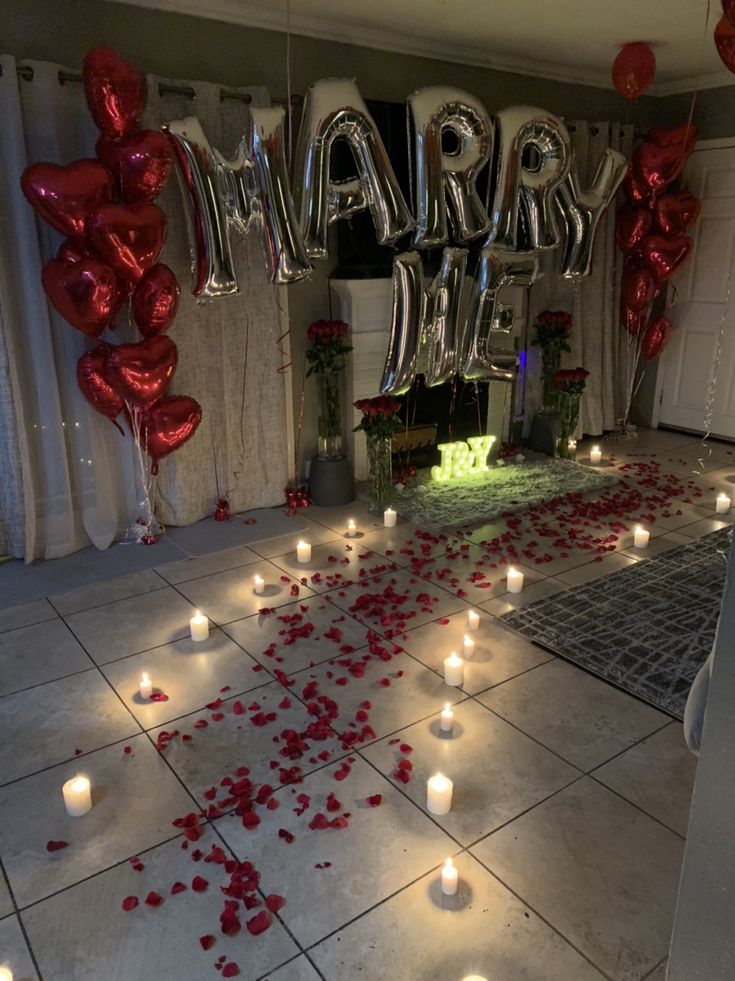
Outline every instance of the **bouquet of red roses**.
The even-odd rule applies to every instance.
[[[402,428],[403,424],[397,415],[401,405],[399,400],[391,396],[379,396],[374,398],[357,400],[353,406],[363,413],[361,421],[352,431],[364,431],[370,439],[387,439]]]
[[[566,342],[572,330],[572,318],[569,312],[544,310],[537,315],[535,325],[535,335],[531,343],[544,348],[555,346],[559,351],[568,351],[572,350]]]
[[[345,343],[345,336],[349,328],[345,322],[337,320],[320,320],[311,324],[307,331],[308,338],[311,342],[311,346],[306,350],[306,358],[310,365],[307,371],[307,377],[313,374],[337,374],[345,368],[345,357],[353,348]]]
[[[573,369],[562,369],[555,372],[554,377],[554,383],[557,390],[563,394],[573,396],[579,396],[583,393],[589,372],[582,367],[578,367]]]

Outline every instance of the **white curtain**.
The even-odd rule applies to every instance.
[[[624,399],[625,377],[624,367],[628,352],[625,332],[620,329],[618,315],[622,256],[615,244],[615,204],[608,208],[597,229],[591,274],[578,284],[572,285],[559,274],[559,250],[543,254],[540,265],[545,276],[531,287],[529,301],[528,340],[533,336],[533,325],[536,315],[544,309],[560,309],[572,313],[574,326],[570,342],[571,352],[562,356],[562,367],[582,366],[590,372],[581,406],[578,434],[598,435],[617,426]],[[632,126],[603,122],[590,124],[585,121],[574,121],[568,125],[581,182],[584,187],[590,184],[603,150],[608,147],[618,150],[628,158],[632,156],[634,133]],[[541,370],[539,349],[529,345],[524,390],[525,434],[541,401]]]
[[[64,163],[93,154],[97,134],[88,113],[80,83],[60,81],[61,65],[24,61],[23,68],[32,70],[32,80],[19,78],[14,57],[0,57],[0,467],[0,546],[28,560],[66,555],[91,543],[103,549],[120,536],[139,512],[139,482],[131,437],[122,438],[109,422],[89,407],[76,386],[76,359],[94,343],[63,321],[47,303],[41,287],[41,268],[59,246],[61,237],[34,216],[19,188],[20,175],[27,164],[37,161]],[[158,202],[168,217],[168,240],[161,258],[176,272],[182,287],[181,305],[170,334],[179,349],[179,364],[169,394],[189,394],[201,403],[205,417],[194,439],[160,464],[158,515],[165,524],[188,524],[212,513],[217,494],[229,496],[234,511],[279,503],[287,476],[285,404],[276,289],[269,284],[261,236],[254,231],[238,249],[240,294],[202,306],[190,294],[190,261],[181,196],[173,178]],[[149,103],[142,125],[155,128],[167,120],[196,113],[213,145],[230,154],[244,131],[248,107],[243,100],[222,99],[220,87],[200,82],[173,82],[149,76]],[[141,339],[123,316],[115,332],[102,337],[114,343]],[[258,105],[269,104],[266,89],[244,89]],[[194,97],[161,92],[161,84],[190,88]]]

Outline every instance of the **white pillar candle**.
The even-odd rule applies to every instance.
[[[470,631],[474,631],[479,628],[480,618],[478,613],[473,610],[469,610],[467,617],[467,626]]]
[[[91,791],[91,786],[88,778],[81,776],[77,776],[64,783],[62,789],[63,797],[66,810],[69,816],[82,816],[89,812],[92,806]]]
[[[454,866],[451,858],[447,858],[441,874],[441,883],[442,893],[448,896],[452,896],[457,893],[458,885],[458,871]]]
[[[454,715],[449,703],[445,703],[445,707],[441,713],[440,722],[440,730],[444,732],[451,733],[453,729],[453,723]]]
[[[453,787],[452,781],[448,778],[441,774],[436,774],[427,780],[427,808],[430,813],[441,816],[447,814],[451,810]]]
[[[354,520],[350,519],[347,526],[347,537],[351,537],[351,538],[356,536],[357,532],[356,524]]]
[[[636,526],[634,533],[634,547],[637,549],[644,549],[648,548],[650,535],[649,531],[641,526]]]
[[[311,558],[312,549],[310,544],[300,540],[297,544],[297,562],[303,564],[310,562]]]
[[[384,527],[395,527],[397,520],[397,513],[393,508],[387,507],[384,512]]]
[[[0,967],[0,981],[13,981],[13,976],[12,972],[9,968],[2,966],[4,967]]]
[[[509,592],[514,593],[519,593],[522,591],[524,582],[524,574],[510,566],[507,575],[507,587]]]
[[[139,693],[142,699],[150,700],[153,690],[151,679],[147,673],[143,672],[139,684]]]
[[[600,465],[602,457],[602,452],[600,446],[593,446],[590,451],[590,460],[591,464],[596,465]]]
[[[465,660],[473,658],[475,651],[475,641],[465,633],[463,643],[463,656]]]
[[[263,578],[259,575],[255,575],[253,580],[254,584],[254,592],[257,594],[263,594],[265,589],[265,582]]]
[[[195,615],[189,620],[191,637],[193,641],[199,642],[207,639],[209,635],[209,622],[207,617],[198,610],[196,610]]]
[[[731,499],[726,493],[721,493],[717,496],[716,503],[716,513],[721,514],[729,513],[731,506]]]
[[[458,656],[456,652],[452,652],[447,658],[445,658],[443,663],[444,669],[444,679],[446,684],[450,686],[461,686],[463,682],[464,664],[462,658]]]

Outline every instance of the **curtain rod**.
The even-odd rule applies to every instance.
[[[170,94],[181,95],[192,100],[196,100],[196,92],[194,88],[189,86],[158,83],[159,96]],[[250,94],[223,88],[220,91],[220,101],[228,100],[240,101],[247,105],[253,101]],[[68,83],[82,83],[82,74],[59,70],[58,75],[58,80],[61,85]],[[34,73],[32,66],[17,66],[17,75],[25,81],[33,81]],[[291,105],[298,105],[303,101],[300,95],[292,94],[291,99]],[[277,104],[286,104],[287,98],[274,100]],[[0,77],[2,74],[2,66],[0,66]]]
[[[192,86],[174,85],[159,83],[158,88],[160,97],[169,94],[182,95],[191,100],[196,100],[196,91]],[[249,94],[223,88],[220,91],[220,102],[228,99],[242,102],[247,105],[253,100]],[[58,80],[61,85],[68,83],[82,83],[82,74],[59,70],[58,75]],[[34,73],[32,66],[17,66],[17,73],[24,81],[33,81]],[[297,94],[291,94],[291,105],[300,105],[303,101],[303,97]],[[644,131],[635,130],[634,134],[635,138],[643,139],[647,136]],[[277,104],[287,105],[287,97],[272,100]],[[590,131],[593,135],[597,135],[597,127],[591,126]],[[568,128],[573,131],[575,127],[572,123]],[[0,66],[0,77],[2,74],[2,66]]]

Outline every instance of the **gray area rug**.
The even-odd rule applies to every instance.
[[[696,673],[712,649],[725,580],[732,529],[726,528],[583,586],[576,587],[503,616],[501,621],[559,656],[574,662],[681,720],[687,696]]]
[[[394,505],[402,517],[412,521],[424,529],[432,531],[490,521],[503,514],[516,512],[577,492],[584,493],[615,485],[620,478],[597,469],[585,467],[573,462],[541,456],[534,456],[521,462],[497,466],[482,474],[444,482],[432,481],[429,469],[419,472],[417,486],[395,494]]]

